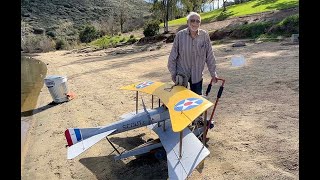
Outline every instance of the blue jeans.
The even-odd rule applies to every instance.
[[[199,95],[202,95],[202,88],[203,78],[200,82],[192,84],[191,83],[191,79],[189,79],[190,89],[192,91]]]

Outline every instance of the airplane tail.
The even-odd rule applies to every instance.
[[[107,136],[115,131],[116,129],[111,130],[107,131],[103,131],[97,132],[97,130],[101,130],[101,128],[69,128],[65,131],[65,135],[68,145],[67,159],[71,159],[79,155],[101,140]]]

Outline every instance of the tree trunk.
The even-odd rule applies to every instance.
[[[169,13],[169,3],[170,5],[169,0],[166,0],[166,9],[167,7],[166,11],[165,26],[164,33],[167,33],[168,31],[168,27]]]

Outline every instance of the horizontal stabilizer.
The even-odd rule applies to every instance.
[[[98,133],[94,133],[102,128],[98,127],[94,127],[96,128],[69,128],[65,131],[65,135],[68,145],[68,146],[72,146],[72,145],[77,143],[94,135]]]
[[[67,159],[72,159],[79,155],[104,138],[115,131],[117,129],[112,129],[114,130],[107,131],[93,136],[79,142],[69,147],[68,146]]]

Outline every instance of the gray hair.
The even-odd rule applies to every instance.
[[[198,16],[201,21],[201,17],[200,14],[199,14],[195,12],[191,12],[187,15],[186,19],[187,18],[188,21],[190,17],[193,16]]]

